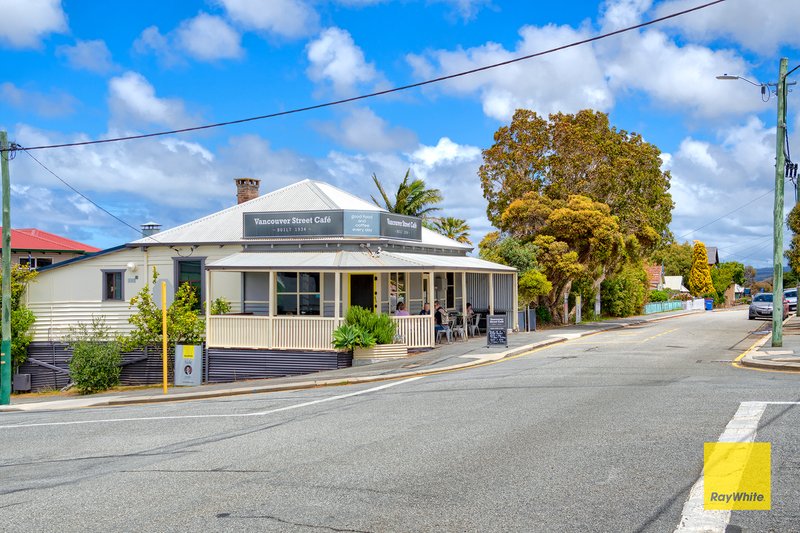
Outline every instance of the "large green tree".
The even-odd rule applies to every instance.
[[[693,246],[687,242],[680,244],[672,242],[659,247],[651,253],[650,257],[653,264],[664,265],[664,274],[668,276],[682,276],[685,283],[688,278],[692,263],[693,250]]]
[[[640,135],[611,127],[606,113],[584,110],[574,114],[553,114],[546,119],[529,110],[520,109],[515,112],[510,125],[501,127],[494,135],[494,144],[483,152],[483,163],[479,171],[485,198],[488,202],[487,215],[492,223],[499,227],[504,213],[511,204],[530,192],[556,199],[566,200],[573,195],[582,195],[608,206],[612,215],[617,216],[620,229],[624,234],[635,237],[643,253],[654,249],[663,234],[668,236],[673,202],[669,193],[670,175],[661,169],[660,151],[655,145],[645,142]]]
[[[598,290],[602,281],[619,267],[624,258],[635,252],[637,245],[635,238],[624,236],[619,227],[618,218],[612,215],[608,206],[584,196],[574,195],[565,200],[555,199],[530,191],[510,204],[500,219],[500,228],[522,242],[532,242],[539,250],[538,263],[552,287],[546,298],[546,303],[554,317],[561,317],[563,296],[571,291],[574,282],[582,281],[594,291]]]
[[[437,206],[443,199],[440,189],[426,187],[424,180],[418,178],[410,181],[410,169],[408,169],[392,199],[375,173],[371,176],[379,192],[382,202],[372,196],[372,200],[376,205],[396,214],[419,217],[426,217],[435,211],[440,210]]]

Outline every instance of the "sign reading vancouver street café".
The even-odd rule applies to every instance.
[[[325,236],[386,237],[407,240],[421,240],[421,219],[412,217],[376,211],[348,211],[336,210],[332,211],[257,212],[243,214],[243,238]]]

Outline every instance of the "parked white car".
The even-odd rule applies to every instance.
[[[790,311],[796,311],[797,307],[797,290],[798,289],[794,288],[784,290],[784,297],[788,302]]]

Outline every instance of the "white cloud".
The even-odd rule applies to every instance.
[[[320,131],[344,147],[369,152],[383,152],[393,150],[404,150],[416,146],[417,138],[414,132],[405,128],[397,127],[392,127],[382,118],[377,115],[369,108],[353,108],[339,124],[325,123],[319,126]]]
[[[455,15],[466,21],[472,20],[482,8],[491,5],[491,0],[428,0],[432,3],[440,3],[449,5],[453,11]]]
[[[516,108],[529,108],[543,115],[558,111],[573,112],[585,108],[608,110],[613,106],[614,98],[606,83],[602,67],[592,46],[581,46],[548,55],[448,81],[440,84],[445,92],[465,95],[478,94],[486,115],[499,120],[509,120]],[[548,25],[543,27],[524,26],[519,32],[521,37],[514,50],[506,50],[502,45],[490,42],[478,47],[455,51],[437,50],[422,56],[410,54],[407,58],[418,79],[468,70],[530,54],[589,37],[588,30],[577,30],[567,26]]]
[[[782,44],[800,48],[800,34],[797,30],[797,23],[800,18],[800,4],[795,0],[771,0],[767,2],[760,0],[738,0],[720,4],[683,16],[669,20],[664,24],[678,29],[686,36],[702,42],[710,42],[717,39],[722,39],[739,44],[748,49],[764,56],[769,56],[775,53]],[[657,17],[696,6],[696,0],[668,0],[659,4],[655,11]]]
[[[165,66],[169,67],[181,64],[185,55],[199,61],[216,61],[224,59],[236,59],[242,57],[245,52],[241,45],[241,35],[222,18],[201,12],[195,17],[182,21],[178,28],[166,34],[162,34],[158,27],[150,26],[143,31],[134,43],[134,49],[141,54],[154,53]]]
[[[470,239],[476,247],[485,234],[494,230],[486,217],[486,204],[478,177],[478,170],[482,162],[481,151],[478,147],[459,144],[444,136],[434,146],[422,145],[409,156],[411,164],[412,174],[425,180],[427,186],[439,188],[443,195],[442,211],[437,212],[436,216],[449,216],[465,219],[471,228]]]
[[[336,93],[342,95],[352,94],[356,87],[360,84],[368,83],[379,79],[379,75],[372,63],[367,63],[362,50],[357,46],[348,32],[339,28],[331,27],[323,31],[318,38],[307,45],[307,54],[310,65],[307,72],[310,79],[318,83],[329,82]]]
[[[108,99],[112,118],[112,124],[117,127],[138,127],[150,125],[155,125],[171,127],[184,127],[197,121],[187,115],[183,102],[179,99],[160,98],[155,94],[155,89],[145,77],[138,73],[130,71],[109,80],[109,95]]]
[[[300,0],[270,0],[266,2],[259,0],[217,0],[225,9],[231,19],[246,29],[261,31],[288,39],[296,39],[306,37],[315,33],[319,24],[319,16],[309,5]]]
[[[718,117],[749,113],[766,109],[755,88],[743,83],[724,83],[716,79],[716,75],[731,72],[746,73],[749,67],[742,57],[730,50],[714,50],[701,46],[689,44],[678,46],[661,31],[651,30],[638,34],[629,34],[610,47],[603,47],[603,58],[610,85],[615,91],[622,92],[637,90],[643,91],[658,104],[700,117]]]
[[[16,48],[34,48],[39,46],[42,38],[49,33],[64,33],[67,29],[67,20],[62,8],[60,0],[4,0],[2,4],[2,16],[0,16],[0,43],[4,43]]]
[[[80,70],[85,70],[100,74],[106,74],[116,68],[113,62],[111,53],[106,44],[103,40],[96,40],[84,41],[78,40],[74,46],[64,45],[58,47],[56,53],[60,56],[65,57],[70,67]]]
[[[59,117],[73,114],[78,103],[76,99],[67,93],[57,90],[51,90],[48,94],[33,90],[25,89],[9,82],[0,83],[0,104],[5,103],[13,107],[30,111],[45,117]]]
[[[204,13],[200,13],[196,17],[182,22],[175,34],[177,45],[196,60],[211,61],[222,59],[240,58],[245,54],[241,46],[241,37],[238,32],[225,22],[222,18]]]
[[[769,245],[772,233],[774,169],[774,129],[768,128],[757,118],[751,117],[743,124],[719,130],[717,143],[688,138],[684,139],[676,153],[667,155],[664,166],[673,175],[671,191],[676,205],[671,226],[674,234],[682,240],[699,239],[709,246],[720,247],[721,261],[733,260],[765,267],[771,263]],[[792,194],[787,183],[787,204],[793,204]]]
[[[150,26],[144,30],[135,41],[133,47],[136,52],[142,54],[154,53],[164,66],[169,67],[180,64],[183,60],[176,50],[176,48],[169,38],[161,33],[158,27],[154,26]]]
[[[485,204],[476,175],[481,159],[479,148],[459,144],[445,137],[433,146],[418,145],[408,154],[393,152],[368,152],[353,154],[334,152],[319,158],[307,157],[290,150],[275,150],[267,140],[255,135],[232,137],[228,144],[212,149],[200,143],[174,137],[156,139],[146,142],[100,144],[79,147],[66,151],[46,151],[36,156],[84,194],[136,228],[144,221],[154,220],[169,228],[235,204],[234,178],[248,176],[262,179],[262,194],[305,178],[321,179],[367,199],[376,192],[370,178],[374,172],[390,188],[395,188],[409,167],[414,176],[424,178],[428,186],[441,188],[445,199],[442,214],[466,219],[473,227],[472,235],[477,243],[490,228],[485,215]],[[102,247],[116,245],[136,238],[135,232],[65,191],[64,187],[29,158],[20,157],[15,160],[19,173],[26,176],[25,190],[15,190],[12,200],[17,219],[21,225],[37,225],[43,229],[64,233]],[[58,135],[23,125],[12,135],[20,144],[29,146],[86,140],[86,135]],[[42,210],[53,211],[53,217],[41,218]]]

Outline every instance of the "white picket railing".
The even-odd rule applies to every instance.
[[[332,350],[332,333],[341,323],[342,319],[317,317],[290,317],[282,316],[272,318],[273,348],[280,349],[325,350]]]
[[[333,349],[331,345],[333,331],[342,323],[342,319],[320,317],[286,316],[275,317],[230,315],[212,315],[207,326],[207,346],[214,347],[256,349],[284,349],[325,351]],[[434,347],[434,331],[431,316],[409,316],[391,317],[397,326],[397,335],[402,338],[409,349]]]
[[[341,323],[341,319],[317,317],[280,317],[215,315],[210,317],[207,327],[207,345],[213,347],[265,349],[333,350],[331,344],[333,331]]]
[[[432,320],[430,315],[416,315],[412,316],[393,316],[392,318],[397,325],[397,335],[403,339],[408,348],[426,348],[434,346],[434,330]]]

